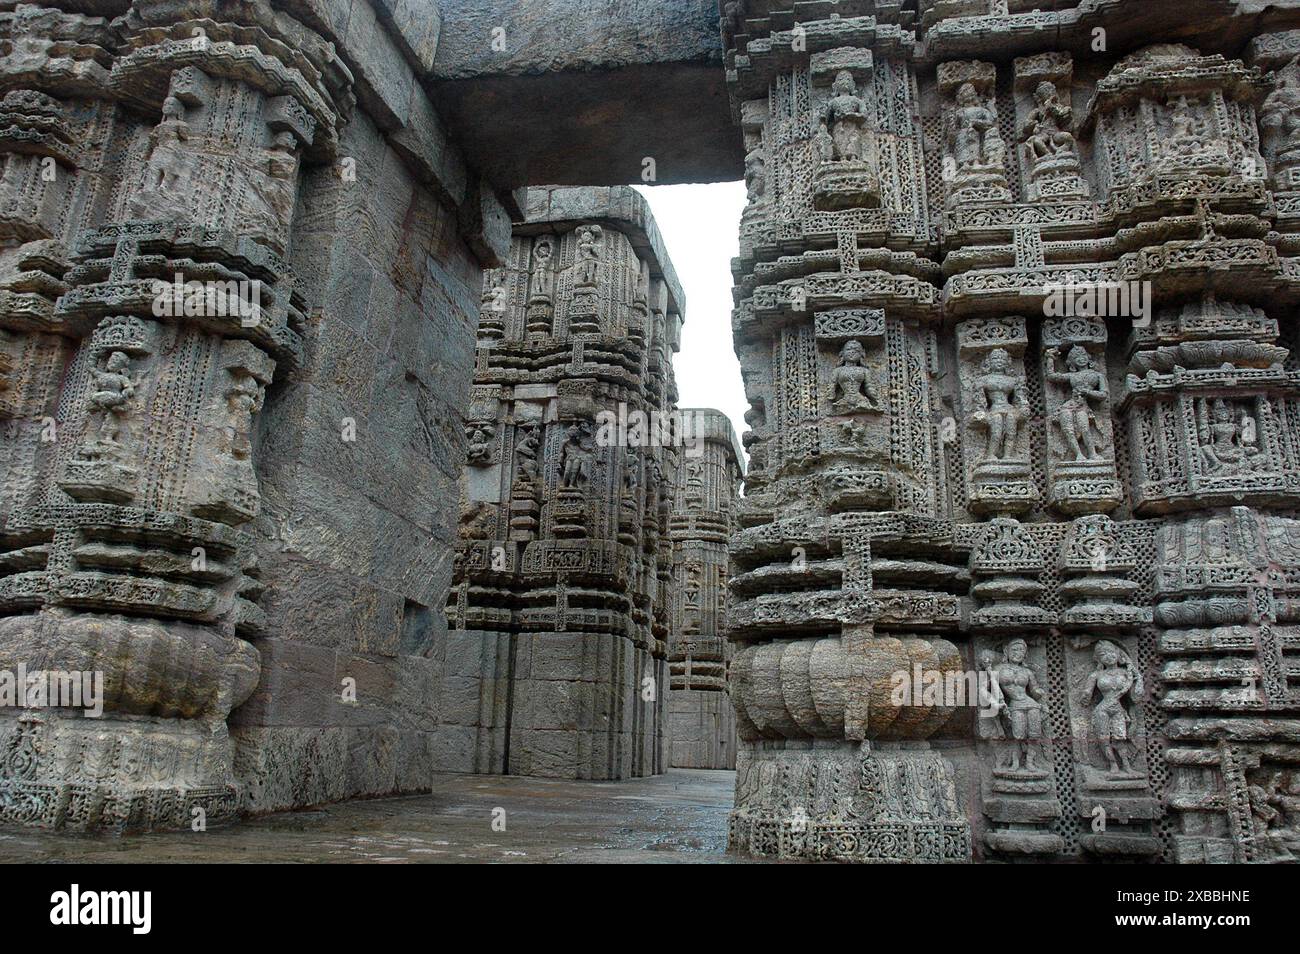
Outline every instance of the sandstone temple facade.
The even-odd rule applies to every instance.
[[[852,861],[1289,862],[1300,846],[1300,0],[682,0],[593,7],[573,0],[42,0],[0,6],[0,669],[101,674],[103,714],[50,705],[0,707],[0,823],[94,832],[168,828],[344,799],[422,791],[439,771],[626,778],[685,762],[727,764],[734,707],[736,787],[730,847],[753,856]],[[628,182],[737,181],[748,185],[734,277],[733,335],[750,407],[742,456],[714,414],[700,444],[602,438],[601,422],[677,413],[672,371],[684,301],[654,224]]]

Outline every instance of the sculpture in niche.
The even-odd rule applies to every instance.
[[[467,460],[471,466],[488,466],[492,461],[495,429],[490,423],[476,422],[466,426],[466,438],[468,443]]]
[[[989,167],[1002,168],[1005,160],[1005,145],[998,129],[996,113],[983,102],[974,84],[967,82],[960,86],[956,95],[956,108],[953,115],[956,129],[954,148],[954,155],[959,172]]]
[[[1066,155],[1073,155],[1076,148],[1075,138],[1068,128],[1071,123],[1072,114],[1070,108],[1060,101],[1059,92],[1055,84],[1045,80],[1038,84],[1034,92],[1035,105],[1024,126],[1023,135],[1033,166],[1044,160]]]
[[[1279,189],[1293,189],[1296,184],[1292,178],[1292,171],[1300,166],[1300,61],[1294,59],[1278,72],[1276,85],[1266,98],[1261,109],[1261,124],[1266,140],[1270,140],[1273,179]]]
[[[98,420],[97,437],[84,450],[85,456],[98,456],[105,453],[118,453],[124,448],[120,440],[131,405],[143,376],[143,371],[132,378],[129,355],[121,351],[113,351],[109,355],[103,368],[92,370],[92,390],[88,400],[92,420]]]
[[[851,72],[843,70],[837,74],[832,87],[832,95],[824,109],[822,119],[829,131],[832,148],[832,161],[861,161],[866,159],[867,127],[867,104],[859,95]]]
[[[639,456],[633,449],[629,448],[624,452],[623,485],[625,492],[630,495],[635,495],[639,482]]]
[[[1090,725],[1111,775],[1136,775],[1132,762],[1134,748],[1130,738],[1131,715],[1129,710],[1143,693],[1143,679],[1128,654],[1117,644],[1108,640],[1101,640],[1095,645],[1093,655],[1095,666],[1086,681],[1081,695],[1085,704],[1092,706]],[[1101,698],[1093,705],[1094,696]]]
[[[459,522],[459,533],[466,540],[487,540],[495,536],[496,508],[490,504],[482,501],[470,501],[462,504]]]
[[[252,416],[261,410],[265,390],[252,374],[242,369],[231,369],[232,382],[225,392],[226,406],[229,422],[225,430],[229,453],[237,460],[251,460],[251,443]]]
[[[1033,671],[1027,664],[1028,646],[1024,639],[1017,638],[1008,642],[1004,648],[1002,661],[988,670],[991,681],[989,692],[991,707],[981,712],[982,719],[997,718],[998,726],[985,726],[986,738],[1009,739],[1008,758],[1002,767],[1004,771],[1037,773],[1042,770],[1040,755],[1044,738],[1043,713],[1046,696]]]
[[[288,180],[294,177],[297,167],[297,160],[296,151],[299,143],[293,133],[286,130],[281,130],[274,135],[271,148],[271,154],[268,165],[270,173],[274,178]]]
[[[569,426],[566,432],[566,438],[561,450],[560,461],[561,487],[567,489],[578,489],[586,486],[590,480],[593,455],[590,436],[581,424],[576,423]]]
[[[868,124],[869,103],[859,94],[852,72],[848,70],[840,70],[833,81],[831,94],[822,109],[812,146],[820,164],[814,175],[814,206],[820,210],[831,211],[852,208],[877,207],[880,202],[879,175],[876,168],[872,133]]]
[[[1240,421],[1233,418],[1233,405],[1221,398],[1215,398],[1210,413],[1210,419],[1201,421],[1202,439],[1201,452],[1209,471],[1214,475],[1227,476],[1252,471],[1260,453],[1254,418],[1243,410]],[[1200,417],[1205,417],[1206,402],[1200,402]]]
[[[745,160],[745,179],[748,201],[753,204],[762,198],[766,190],[766,162],[761,141],[746,153]]]
[[[601,226],[595,225],[587,225],[579,228],[576,254],[577,270],[575,285],[595,287],[597,281],[598,267],[601,259],[600,244],[603,233]]]
[[[1281,770],[1262,768],[1248,780],[1247,791],[1258,850],[1274,862],[1293,862],[1300,851],[1300,779],[1293,770],[1289,781]]]
[[[1004,460],[1018,458],[1017,447],[1021,423],[1031,414],[1023,375],[1015,370],[1009,353],[1004,348],[995,348],[988,353],[981,365],[975,389],[982,406],[973,416],[973,421],[988,429],[988,438],[985,459]]]
[[[552,330],[554,291],[554,275],[553,268],[554,244],[551,236],[543,236],[537,239],[532,249],[530,283],[527,306],[527,331],[534,335],[549,335]],[[503,311],[507,295],[506,290],[501,287],[500,292]]]
[[[1172,134],[1165,147],[1170,151],[1179,152],[1191,150],[1197,147],[1199,140],[1196,130],[1196,120],[1186,95],[1179,95],[1172,105],[1172,113],[1170,119]]]
[[[189,136],[189,127],[185,117],[185,109],[179,98],[170,94],[164,102],[162,119],[150,133],[151,150],[145,171],[141,195],[133,199],[134,214],[145,215],[151,211],[158,212],[144,195],[163,196],[177,202],[187,199],[193,172],[193,159],[185,153],[181,145]]]
[[[529,481],[535,480],[538,473],[538,456],[540,448],[540,443],[537,426],[533,425],[523,428],[516,450],[516,472],[519,479]]]
[[[1106,381],[1085,348],[1075,344],[1066,355],[1066,370],[1056,369],[1059,353],[1054,350],[1047,355],[1044,376],[1048,382],[1068,388],[1069,396],[1058,409],[1057,422],[1068,452],[1074,461],[1096,460],[1102,457],[1097,436],[1100,432],[1097,411],[1105,408],[1108,393]]]
[[[870,370],[864,365],[865,350],[860,341],[855,339],[847,342],[841,349],[839,365],[832,371],[830,394],[832,407],[836,413],[847,414],[863,412],[878,412],[882,409],[871,382]]]

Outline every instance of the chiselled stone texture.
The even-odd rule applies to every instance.
[[[456,426],[469,386],[480,263],[494,264],[509,242],[508,214],[448,143],[408,61],[431,58],[436,39],[411,17],[358,0],[342,4],[142,0],[138,2],[13,4],[0,14],[0,667],[99,673],[105,678],[102,718],[68,707],[0,709],[0,822],[82,830],[183,827],[253,811],[426,786],[433,760],[440,612],[450,578],[451,508],[464,436]],[[356,704],[339,701],[344,681],[356,684]]]
[[[1300,378],[1294,310],[1300,295],[1300,2],[950,0],[724,1],[722,25],[734,115],[744,138],[749,203],[742,220],[732,328],[749,398],[749,470],[732,545],[732,690],[741,740],[731,846],[751,854],[856,861],[1292,861],[1300,843]]]
[[[474,381],[465,427],[468,448],[461,483],[462,510],[454,580],[447,607],[450,630],[442,690],[451,770],[612,780],[664,771],[666,656],[673,619],[671,510],[680,457],[693,451],[667,431],[677,404],[671,359],[679,344],[683,298],[644,201],[631,188],[532,188],[527,195],[528,218],[516,227],[509,260],[485,275]]]
[[[682,413],[693,422],[702,443],[699,453],[683,455],[670,523],[670,534],[673,544],[673,621],[668,654],[670,686],[668,724],[671,768],[734,769],[736,745],[734,710],[727,694],[727,667],[731,656],[725,628],[728,572],[728,538],[734,529],[739,486],[744,472],[744,455],[727,416],[713,409],[687,409]]]

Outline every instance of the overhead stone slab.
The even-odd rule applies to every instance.
[[[743,176],[743,149],[731,119],[726,90],[715,0],[637,0],[601,7],[575,0],[538,0],[525,4],[504,0],[460,0],[443,4],[443,23],[429,86],[438,108],[471,160],[496,185],[509,188],[535,184],[602,185],[641,181],[651,158],[655,182],[735,181]]]

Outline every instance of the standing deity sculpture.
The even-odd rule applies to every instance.
[[[974,84],[967,82],[960,86],[956,95],[956,108],[953,115],[955,125],[954,156],[958,172],[987,167],[1003,167],[1005,159],[1005,145],[997,126],[997,114],[983,102]]]
[[[868,133],[867,122],[867,103],[858,93],[852,74],[846,69],[837,74],[832,87],[832,95],[824,107],[822,120],[829,132],[832,149],[831,155],[832,161],[858,162],[866,159]]]
[[[1273,178],[1278,188],[1286,189],[1295,188],[1290,175],[1292,170],[1300,166],[1300,65],[1295,59],[1279,72],[1276,86],[1264,101],[1260,113],[1262,131],[1272,165]]]
[[[130,373],[130,357],[123,351],[112,351],[106,361],[104,368],[91,371],[92,390],[88,399],[91,417],[98,420],[97,436],[92,447],[101,451],[119,451],[122,446],[119,440],[125,420],[143,374],[132,377]]]
[[[236,460],[250,460],[252,455],[251,434],[253,417],[262,407],[264,390],[260,383],[250,374],[242,371],[233,375],[234,379],[225,394],[229,422],[225,429],[229,452]]]
[[[864,365],[865,349],[857,339],[846,342],[841,351],[839,364],[833,371],[831,377],[830,396],[832,408],[837,413],[877,412],[881,410],[879,400],[872,386],[870,370]]]
[[[575,283],[580,286],[595,286],[597,282],[597,274],[601,256],[601,241],[604,229],[597,225],[585,225],[578,230],[576,257],[577,271]]]
[[[1000,734],[991,733],[987,727],[985,737],[1010,739],[1009,757],[1003,769],[1012,772],[1042,772],[1041,753],[1044,737],[1044,704],[1046,697],[1033,670],[1027,665],[1028,645],[1024,639],[1016,638],[1004,646],[1002,661],[989,670],[992,685],[988,688],[991,706],[981,712],[982,718],[997,718],[1000,722]],[[997,716],[989,715],[990,709]]]
[[[561,449],[560,469],[561,487],[567,489],[579,489],[586,486],[590,480],[593,455],[589,437],[582,425],[574,423],[567,429],[565,442]]]
[[[1094,740],[1098,743],[1111,775],[1134,775],[1133,760],[1135,749],[1130,739],[1131,716],[1129,709],[1143,693],[1142,676],[1127,653],[1114,642],[1102,640],[1095,645],[1093,655],[1095,667],[1088,677],[1080,695],[1085,703],[1092,706],[1090,722]],[[1101,697],[1094,704],[1095,696]]]
[[[1057,411],[1056,419],[1070,457],[1074,461],[1096,460],[1101,456],[1097,436],[1100,432],[1097,413],[1104,408],[1108,393],[1104,375],[1095,368],[1091,357],[1085,348],[1075,344],[1065,357],[1066,369],[1062,371],[1057,369],[1058,354],[1054,349],[1047,354],[1044,376],[1048,382],[1068,388],[1069,395]]]
[[[988,440],[985,459],[1004,460],[1018,458],[1017,445],[1021,424],[1030,416],[1030,407],[1023,375],[1013,370],[1011,355],[1004,348],[994,348],[985,358],[981,365],[979,377],[975,381],[977,408],[972,420],[988,429]]]

